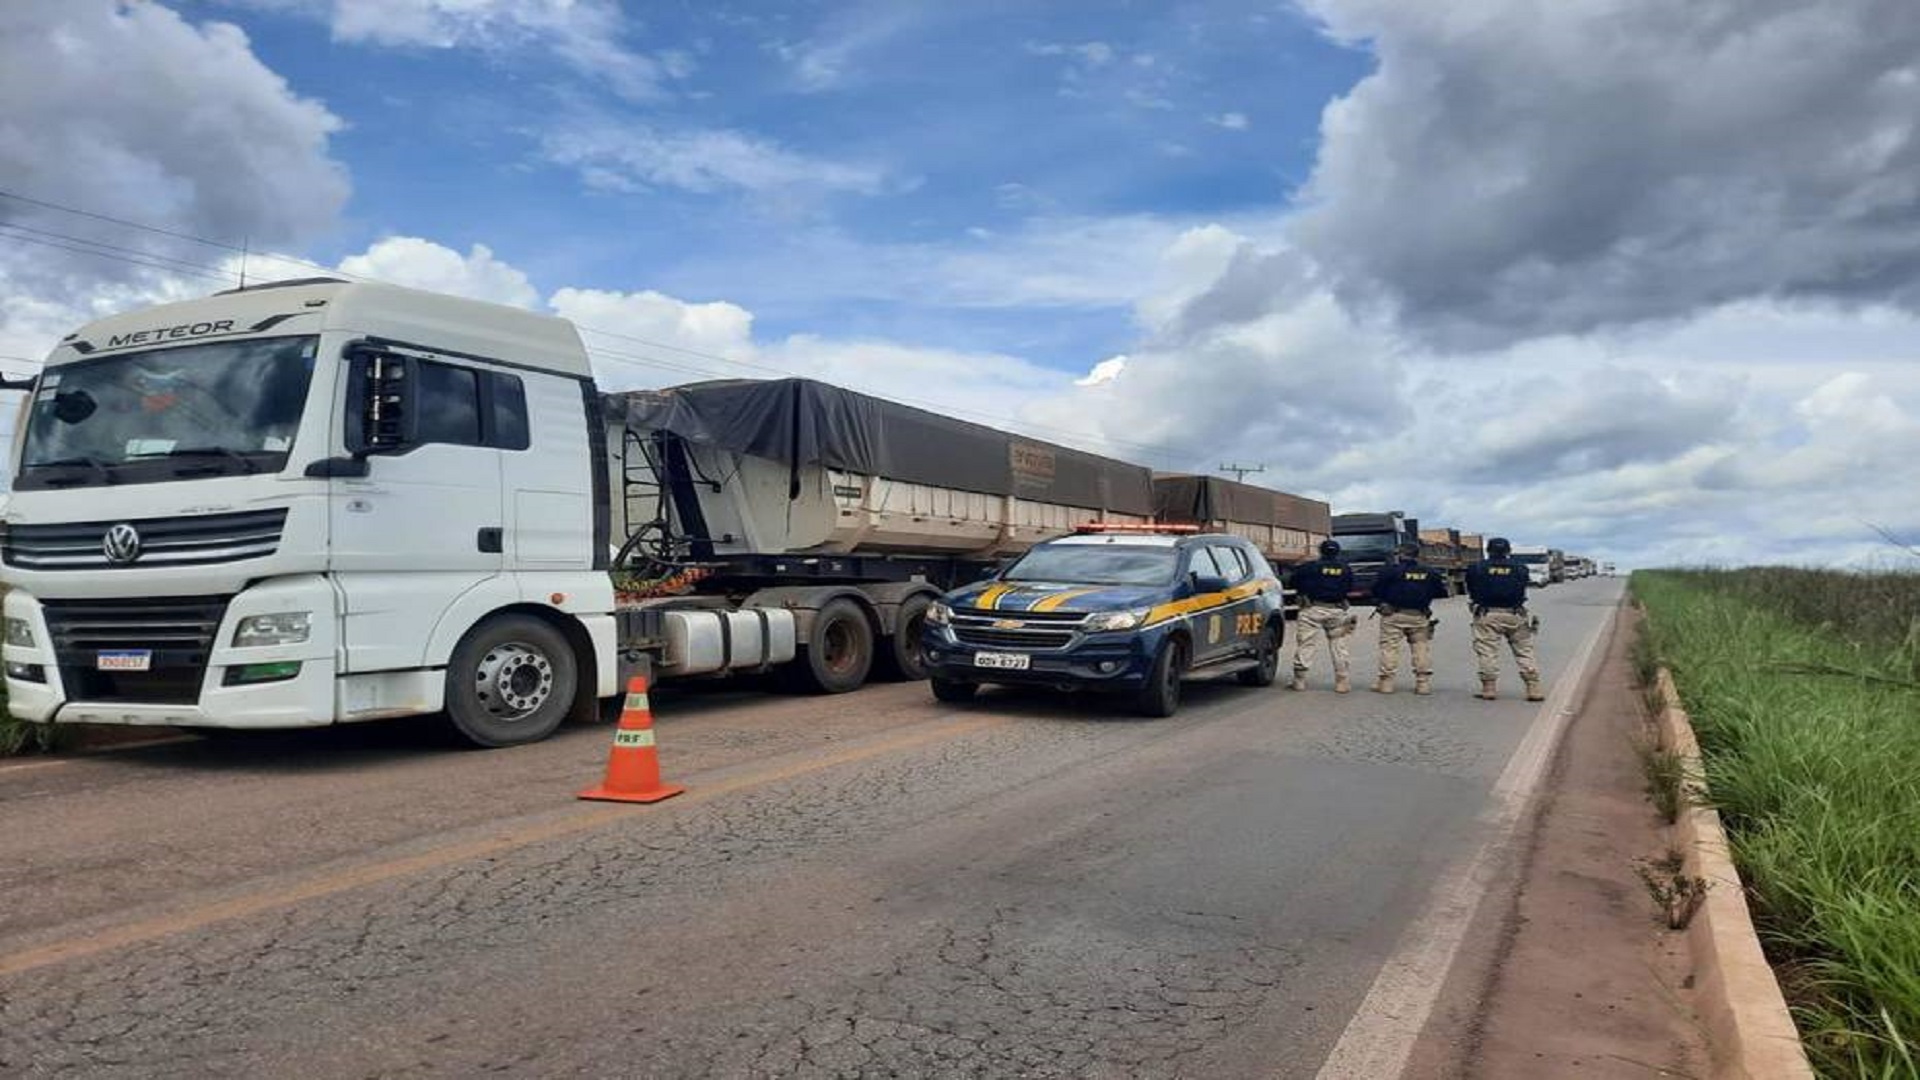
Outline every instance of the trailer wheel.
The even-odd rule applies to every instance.
[[[563,635],[545,622],[526,615],[507,615],[486,620],[467,634],[454,650],[447,671],[446,709],[449,722],[460,737],[477,746],[491,748],[529,743],[549,737],[573,708],[578,676],[577,658]]]
[[[819,609],[814,618],[808,644],[800,650],[801,654],[789,668],[803,690],[831,694],[850,692],[863,685],[874,663],[874,632],[866,614],[854,600],[842,597],[830,601]]]
[[[928,668],[922,639],[928,610],[933,599],[924,593],[909,597],[901,603],[896,618],[894,634],[885,639],[876,657],[875,670],[880,677],[893,681],[917,681],[928,677]]]
[[[1136,709],[1143,715],[1155,718],[1171,717],[1177,712],[1181,698],[1181,681],[1185,673],[1187,654],[1185,643],[1178,638],[1171,638],[1162,645],[1150,670],[1147,683],[1137,694],[1135,701]]]

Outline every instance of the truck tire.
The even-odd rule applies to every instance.
[[[551,735],[567,717],[575,702],[579,663],[564,635],[544,621],[527,615],[506,615],[487,619],[468,633],[454,649],[446,674],[446,713],[457,736],[478,747],[493,748],[536,742]]]
[[[931,690],[935,699],[946,704],[963,704],[971,702],[975,697],[979,688],[977,684],[943,679],[936,677],[930,679]]]
[[[927,611],[933,599],[924,593],[909,597],[900,604],[895,622],[896,632],[884,639],[876,657],[875,675],[889,681],[916,681],[927,678],[928,670],[922,640]]]
[[[1258,666],[1239,672],[1237,678],[1242,685],[1259,688],[1271,686],[1276,679],[1279,667],[1283,640],[1282,622],[1269,623],[1257,647]]]
[[[858,604],[849,598],[841,597],[830,601],[819,609],[814,618],[808,644],[799,650],[800,654],[787,669],[791,679],[799,689],[807,692],[833,694],[849,692],[863,685],[874,663],[875,642],[872,624]]]
[[[1161,646],[1151,667],[1147,683],[1135,696],[1135,709],[1144,716],[1155,718],[1171,717],[1177,712],[1181,697],[1181,683],[1186,667],[1186,646],[1179,638],[1171,638]]]

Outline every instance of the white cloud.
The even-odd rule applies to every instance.
[[[583,75],[606,84],[622,95],[636,99],[658,98],[665,83],[691,75],[692,61],[684,52],[672,51],[647,56],[624,43],[630,28],[616,0],[228,0],[249,6],[295,12],[326,21],[336,41],[379,46],[476,49],[503,58],[529,49],[548,51]]]
[[[749,134],[725,130],[664,131],[633,123],[588,122],[551,131],[541,137],[543,154],[550,162],[577,169],[589,185],[621,192],[666,187],[704,194],[742,192],[767,197],[830,193],[877,194],[886,189],[888,178],[883,168],[810,157]]]
[[[1251,125],[1249,119],[1245,113],[1237,112],[1225,112],[1208,118],[1209,123],[1227,130],[1238,131],[1244,131],[1249,129]]]
[[[1382,299],[1429,339],[1465,347],[1648,320],[1677,319],[1741,298],[1796,297],[1920,307],[1920,8],[1898,0],[1751,0],[1673,4],[1664,0],[1467,0],[1439,5],[1373,0],[1306,0],[1334,35],[1372,47],[1379,69],[1324,111],[1321,146],[1295,239],[1341,277],[1350,296]]]
[[[1096,363],[1085,376],[1074,381],[1074,385],[1082,387],[1096,386],[1111,382],[1119,377],[1125,371],[1129,358],[1124,355],[1117,355]]]
[[[720,370],[735,376],[751,375],[747,370],[726,371],[726,365],[716,365],[716,357],[751,362],[756,352],[752,332],[753,316],[744,308],[728,302],[691,303],[651,290],[629,293],[561,287],[548,299],[553,311],[590,330],[584,335],[588,347],[610,357],[616,368],[633,367],[636,361],[650,359],[658,364],[652,371],[668,373],[673,382],[689,376],[688,368]]]
[[[1110,43],[1097,40],[1079,43],[1056,43],[1028,42],[1025,46],[1027,52],[1035,56],[1050,57],[1068,57],[1090,68],[1100,68],[1112,64],[1119,53]]]
[[[348,257],[340,262],[340,269],[349,275],[520,307],[534,307],[539,301],[539,295],[524,272],[495,258],[493,252],[484,244],[474,244],[465,256],[452,249],[421,238],[400,236],[382,239],[361,254]]]
[[[345,171],[329,155],[329,138],[342,123],[321,104],[298,96],[253,54],[247,35],[231,24],[212,22],[194,26],[160,3],[121,4],[108,0],[13,0],[0,6],[0,171],[6,189],[42,200],[237,244],[280,245],[304,240],[332,225],[350,190]],[[44,205],[0,198],[0,231],[9,242],[3,257],[15,287],[37,281],[73,286],[101,280],[133,281],[150,273],[133,260],[218,263],[221,249],[66,213]],[[90,249],[93,255],[62,250],[54,244]]]

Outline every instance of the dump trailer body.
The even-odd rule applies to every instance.
[[[1465,534],[1453,528],[1419,530],[1422,560],[1445,574],[1451,592],[1457,595],[1465,591],[1465,570],[1481,557],[1482,545],[1479,535]]]
[[[1318,545],[1332,534],[1331,506],[1324,502],[1214,476],[1183,474],[1156,474],[1153,479],[1155,515],[1161,523],[1194,527],[1203,533],[1225,533],[1251,541],[1284,578],[1288,568],[1316,557]],[[1297,605],[1290,591],[1286,595],[1287,610],[1292,611]]]
[[[724,381],[607,396],[608,464],[615,492],[614,534],[621,537],[664,520],[692,559],[710,561],[750,555],[900,556],[995,561],[1094,521],[1146,524],[1155,509],[1151,471],[1142,468],[806,379]]]

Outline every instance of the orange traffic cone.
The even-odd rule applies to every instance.
[[[630,680],[623,710],[619,720],[603,783],[578,794],[580,799],[644,803],[661,801],[683,792],[685,788],[662,784],[652,723],[646,677],[636,676]]]

